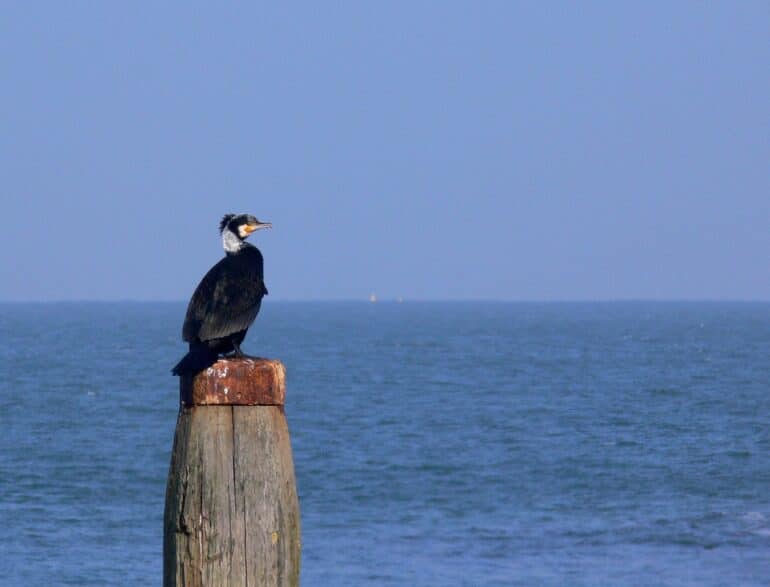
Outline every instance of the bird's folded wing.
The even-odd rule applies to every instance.
[[[189,342],[197,339],[204,341],[225,337],[247,329],[257,316],[265,289],[259,274],[250,275],[246,280],[242,277],[236,280],[228,279],[225,271],[221,271],[221,265],[217,264],[206,274],[193,295],[189,305],[183,329],[183,339]],[[244,281],[249,285],[244,286]]]
[[[228,336],[246,329],[252,324],[259,311],[263,294],[263,289],[259,283],[245,288],[241,284],[224,281],[220,281],[217,285],[214,295],[210,302],[210,308],[202,322],[199,334],[199,338],[204,341]]]

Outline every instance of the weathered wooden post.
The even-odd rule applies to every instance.
[[[300,516],[289,435],[283,408],[285,396],[285,369],[278,360],[241,358],[221,360],[199,374],[180,378],[180,406],[167,486],[164,522],[164,587],[298,585],[300,560]]]

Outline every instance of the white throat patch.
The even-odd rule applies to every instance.
[[[233,253],[237,252],[241,249],[244,244],[242,240],[237,237],[233,232],[226,228],[222,233],[222,241],[224,250],[229,253]]]

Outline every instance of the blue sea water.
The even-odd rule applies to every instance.
[[[243,348],[249,353],[282,359],[288,370],[287,415],[292,438],[303,525],[303,586],[415,585],[727,585],[769,585],[770,574],[770,303],[281,303],[268,300]],[[185,306],[180,303],[69,303],[65,304],[0,304],[0,581],[2,585],[157,585],[162,576],[162,519],[166,478],[177,410],[177,381],[168,370],[185,351],[178,337]]]

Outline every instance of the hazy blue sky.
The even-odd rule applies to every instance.
[[[241,4],[204,3],[74,2],[2,3],[0,16],[0,299],[188,299],[199,278],[223,254],[215,226],[223,213],[244,211],[273,222],[275,228],[252,239],[264,252],[271,299],[363,298],[374,290],[380,297],[537,299],[698,298],[770,298],[770,3],[766,2],[365,2]]]

